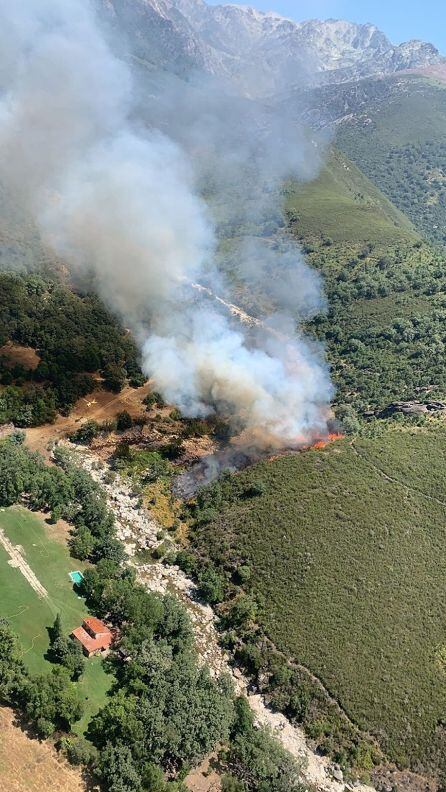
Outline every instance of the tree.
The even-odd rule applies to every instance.
[[[83,710],[77,687],[70,679],[70,674],[68,670],[60,666],[52,669],[51,673],[30,678],[25,691],[25,712],[36,724],[43,736],[48,736],[58,728],[69,730],[72,724],[80,718]]]
[[[74,443],[78,443],[82,444],[89,445],[93,439],[97,436],[100,430],[99,424],[94,420],[88,420],[80,426],[76,431],[69,436],[70,441]]]
[[[125,431],[133,427],[133,420],[129,412],[125,410],[117,414],[117,431]]]
[[[235,600],[224,617],[225,626],[229,627],[242,628],[255,620],[257,612],[257,607],[255,602],[247,594],[243,594]]]
[[[127,745],[140,744],[143,739],[143,726],[137,714],[137,697],[128,689],[121,688],[108,700],[106,704],[90,722],[88,729],[88,736],[97,747],[103,750],[109,745],[121,742]]]
[[[164,779],[164,775],[161,768],[150,762],[145,764],[142,771],[142,778],[144,786],[144,789],[150,790],[150,792],[166,792],[170,788],[166,783]]]
[[[7,703],[15,704],[20,700],[27,678],[27,673],[21,658],[22,652],[17,640],[10,628],[6,620],[0,619],[0,699]]]
[[[341,423],[344,431],[348,434],[353,434],[359,431],[360,427],[360,423],[355,410],[350,404],[339,404],[336,409],[336,416]]]
[[[233,719],[232,690],[229,682],[225,679],[215,681],[210,676],[208,669],[198,668],[195,653],[188,650],[174,654],[168,640],[145,639],[138,649],[134,645],[132,656],[122,669],[121,689],[92,720],[90,727],[90,736],[98,747],[121,742],[131,749],[134,756],[147,757],[166,768],[174,770],[197,762],[212,749],[218,741],[226,739]]]
[[[121,391],[125,383],[126,373],[123,368],[113,363],[110,363],[103,369],[104,385],[107,389],[117,393]]]
[[[231,774],[241,782],[242,786],[227,785],[222,788],[228,792],[283,792],[304,792],[305,787],[302,781],[301,767],[270,733],[266,728],[256,728],[254,724],[253,715],[245,699],[239,698],[236,703],[236,716],[232,730],[226,761]]]
[[[114,744],[108,742],[101,752],[97,768],[105,789],[109,792],[142,792],[143,789],[139,772],[129,747],[119,741]]]
[[[212,567],[208,565],[198,576],[198,590],[199,594],[204,600],[212,605],[222,601],[224,599],[225,591],[225,578]]]
[[[50,646],[52,647],[55,641],[59,640],[63,638],[63,632],[61,616],[60,612],[58,612],[52,627],[50,631]]]
[[[96,545],[96,541],[90,530],[85,527],[80,527],[69,540],[69,545],[71,553],[73,557],[82,560],[91,558],[94,552]]]
[[[76,680],[82,675],[84,668],[84,657],[79,643],[74,641],[68,637],[60,636],[51,642],[50,653],[50,657],[52,661],[65,667],[70,673],[72,679]]]

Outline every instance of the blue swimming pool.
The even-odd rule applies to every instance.
[[[74,585],[79,585],[82,583],[83,579],[83,574],[79,571],[74,571],[69,573],[70,578]]]

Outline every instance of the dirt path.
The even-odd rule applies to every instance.
[[[312,750],[302,729],[293,726],[284,715],[272,712],[261,695],[250,695],[248,679],[231,664],[231,657],[219,645],[215,614],[211,608],[197,601],[195,584],[177,566],[164,566],[161,562],[138,564],[135,556],[138,550],[155,547],[159,542],[156,537],[159,527],[147,511],[138,506],[138,497],[132,494],[130,486],[117,475],[111,483],[106,475],[109,469],[102,461],[99,465],[96,458],[88,450],[79,451],[79,447],[70,446],[77,456],[80,463],[102,487],[107,497],[109,508],[115,512],[118,536],[124,543],[136,570],[138,579],[148,590],[174,594],[184,603],[193,624],[197,649],[201,661],[209,666],[211,673],[216,676],[224,672],[231,676],[237,693],[246,696],[258,723],[269,727],[281,743],[300,763],[304,780],[320,792],[341,792],[350,786],[344,784],[340,771],[334,768],[327,757],[321,757]],[[358,792],[374,792],[373,788],[357,784],[354,789]]]
[[[119,412],[127,411],[132,417],[136,417],[144,413],[143,399],[147,396],[151,389],[150,382],[138,388],[132,388],[126,385],[118,395],[109,391],[99,388],[88,395],[78,400],[68,416],[58,415],[54,423],[26,429],[26,445],[33,451],[37,451],[43,455],[46,460],[50,459],[49,445],[63,439],[69,434],[73,432],[88,420],[95,420],[99,422],[114,419]]]
[[[9,564],[13,567],[19,569],[22,574],[38,595],[40,598],[48,598],[48,593],[23,557],[19,546],[14,546],[10,540],[6,536],[3,530],[0,527],[0,544],[3,546],[10,558]]]

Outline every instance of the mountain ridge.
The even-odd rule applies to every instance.
[[[114,14],[120,26],[132,33],[144,56],[158,64],[182,72],[199,69],[229,81],[243,94],[258,97],[272,95],[300,83],[312,86],[345,82],[374,76],[395,74],[402,71],[445,67],[446,61],[433,44],[416,39],[397,45],[392,44],[386,35],[373,24],[360,24],[338,19],[295,21],[274,12],[262,12],[250,6],[224,4],[212,6],[201,0],[97,0],[109,16]]]

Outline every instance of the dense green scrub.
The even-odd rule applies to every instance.
[[[444,257],[426,248],[414,248],[404,251],[389,249],[387,257],[374,256],[372,252],[363,259],[349,259],[341,270],[332,269],[333,261],[321,264],[327,274],[326,281],[330,302],[329,314],[313,323],[317,335],[325,341],[337,391],[336,399],[338,403],[348,403],[360,411],[385,407],[390,401],[423,398],[424,393],[442,398],[446,392],[445,342],[446,294],[446,282],[444,272]],[[340,254],[333,251],[334,257]]]
[[[324,343],[336,390],[335,400],[337,404],[347,404],[360,413],[366,410],[382,409],[392,401],[424,398],[426,392],[431,397],[443,398],[446,393],[445,341],[446,295],[445,255],[420,242],[384,246],[378,242],[370,241],[363,244],[340,242],[304,235],[298,223],[291,223],[292,230],[303,241],[309,262],[322,273],[328,305],[327,314],[316,317],[306,328]],[[369,239],[374,240],[374,229],[369,227]],[[299,197],[295,196],[294,204],[297,210]]]
[[[339,125],[337,133],[337,143],[342,149],[384,193],[411,220],[418,231],[433,242],[444,245],[446,241],[445,232],[446,210],[446,145],[444,141],[446,126],[446,91],[443,85],[419,78],[407,78],[402,82],[401,89],[383,101],[379,98],[372,98],[356,113]]]
[[[338,242],[347,242],[352,244],[373,241],[383,246],[406,242],[413,242],[418,238],[418,234],[408,218],[396,208],[380,189],[343,153],[336,148],[332,148],[318,178],[311,182],[301,185],[290,183],[284,189],[287,211],[293,227],[306,239],[323,238]]]
[[[0,359],[0,379],[4,387],[0,395],[0,423],[12,421],[19,426],[33,426],[53,420],[58,410],[66,410],[80,397],[93,390],[97,383],[91,374],[102,371],[106,386],[119,391],[127,377],[136,385],[144,381],[139,367],[137,349],[132,339],[106,310],[98,298],[90,294],[76,294],[63,284],[36,274],[26,275],[2,273],[0,277],[0,347],[8,340],[36,349],[41,360],[34,371],[18,365],[12,367]]]
[[[199,502],[191,544],[203,563],[210,559],[218,575],[224,578],[227,598],[239,597],[241,588],[256,605],[250,615],[280,650],[316,674],[358,726],[376,736],[383,750],[393,759],[416,768],[444,770],[441,753],[444,737],[442,722],[446,706],[446,677],[442,658],[446,639],[445,593],[446,489],[443,476],[446,448],[446,430],[439,424],[431,428],[391,429],[379,437],[340,441],[322,451],[311,451],[256,465],[227,482],[217,499],[212,489]],[[297,716],[321,742],[331,727],[328,719],[323,727],[308,705]],[[282,695],[284,705],[289,707],[297,688]],[[257,481],[257,496],[247,498],[245,493]],[[252,648],[253,638],[248,629],[244,638]],[[224,618],[228,604],[220,606]],[[258,634],[253,642],[262,647]],[[249,664],[254,658],[244,652]]]

